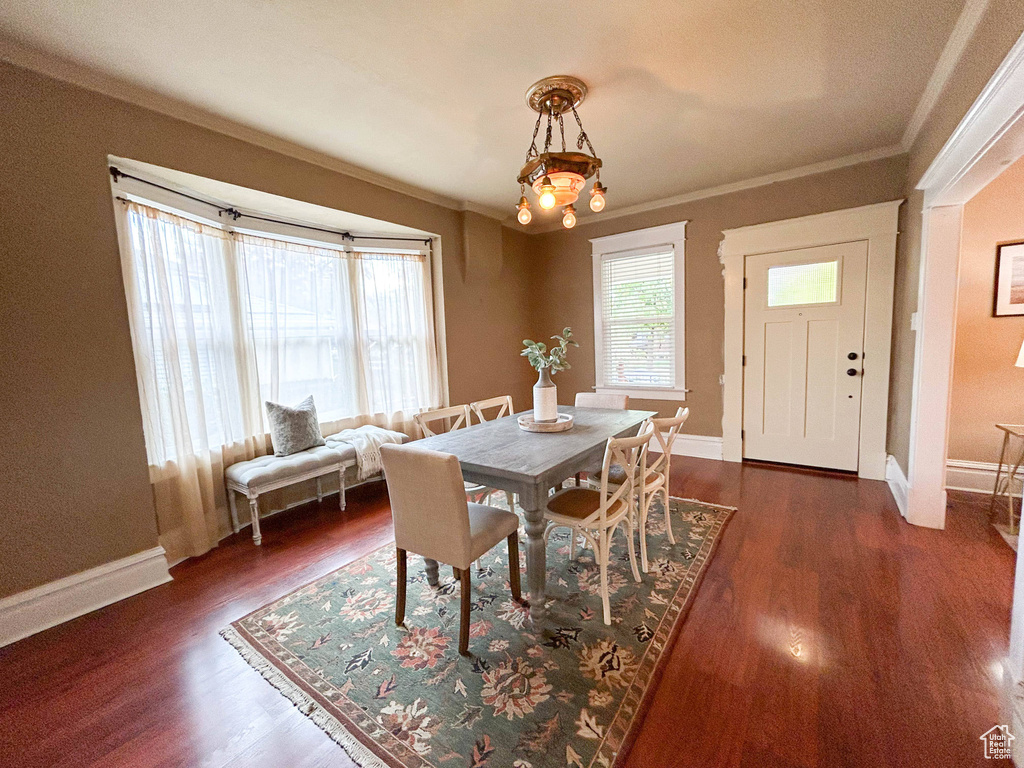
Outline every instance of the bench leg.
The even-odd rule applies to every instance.
[[[237,534],[240,529],[237,506],[236,493],[233,489],[229,488],[227,490],[232,527],[233,532]]]
[[[318,503],[322,502],[323,498],[322,485],[322,478],[318,477],[316,480],[316,487],[317,499]]]
[[[258,546],[261,545],[261,535],[259,523],[259,518],[258,497],[249,497],[250,506],[253,538],[254,544]]]
[[[340,485],[339,496],[339,502],[340,508],[343,512],[346,507],[345,468],[342,468],[339,473],[339,481]]]

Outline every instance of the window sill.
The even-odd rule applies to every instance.
[[[603,394],[624,394],[635,399],[663,401],[685,401],[688,390],[684,388],[653,388],[631,387],[604,387],[600,386],[595,388],[596,392]]]

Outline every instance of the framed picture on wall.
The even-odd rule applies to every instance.
[[[1024,241],[1002,244],[997,247],[997,265],[994,316],[1003,316],[1024,315]]]

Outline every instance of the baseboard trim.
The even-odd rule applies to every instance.
[[[717,437],[698,435],[678,434],[672,448],[672,454],[676,455],[708,459],[717,460],[723,460],[723,438]]]
[[[163,548],[159,546],[19,593],[0,600],[0,643],[1,647],[172,580]]]
[[[903,470],[894,456],[888,455],[886,461],[886,467],[885,478],[902,517],[906,517],[908,504],[909,486],[908,482]]]
[[[994,486],[998,465],[994,463],[980,462],[961,460],[947,460],[946,486],[947,490],[957,490],[970,492],[990,494]]]

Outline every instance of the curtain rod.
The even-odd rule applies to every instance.
[[[428,238],[421,238],[388,236],[354,235],[350,232],[324,228],[272,218],[253,215],[243,213],[231,207],[224,208],[212,202],[124,172],[114,166],[110,166],[109,170],[115,183],[121,178],[128,178],[214,208],[220,213],[225,213],[236,221],[241,217],[289,226],[308,230],[340,235],[343,239],[354,240],[360,239],[411,242],[423,243],[432,246],[432,240]]]

